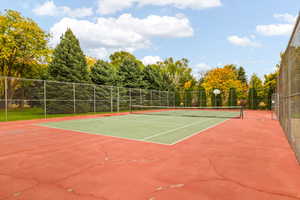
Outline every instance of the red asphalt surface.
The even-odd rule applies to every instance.
[[[105,136],[80,133],[37,126],[38,123],[45,122],[45,120],[36,120],[16,122],[6,122],[0,123],[0,200],[135,200],[291,200],[300,199],[300,168],[279,124],[278,121],[272,120],[270,112],[258,111],[246,111],[244,120],[238,119],[233,119],[214,127],[177,144],[170,146],[133,141]],[[94,117],[96,116],[87,116],[83,117],[69,117],[46,120],[52,121]]]

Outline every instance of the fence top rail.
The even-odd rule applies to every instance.
[[[166,91],[154,90],[142,88],[135,88],[123,87],[108,85],[92,84],[88,83],[70,82],[59,81],[51,80],[32,79],[28,78],[17,77],[5,76],[1,76],[0,74],[0,79],[13,79],[27,81],[46,82],[53,83],[70,84],[83,85],[87,85],[95,87],[99,87],[114,88],[120,88],[134,90],[134,89],[141,90],[152,91],[165,92],[169,92],[169,90]]]

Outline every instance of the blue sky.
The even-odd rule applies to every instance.
[[[190,65],[193,69],[194,74],[211,68],[228,64],[236,64],[245,67],[249,77],[252,73],[256,73],[261,77],[266,73],[272,72],[279,61],[279,55],[286,47],[300,7],[300,0],[254,0],[250,1],[240,0],[191,0],[187,1],[177,0],[65,0],[17,0],[11,1],[1,0],[0,9],[12,9],[20,11],[22,15],[33,19],[45,30],[53,35],[50,45],[55,46],[59,40],[59,36],[69,27],[71,28],[80,41],[85,53],[90,56],[105,59],[114,51],[126,50],[131,52],[146,63],[152,63],[168,57],[173,57],[177,59],[186,58],[190,61]]]

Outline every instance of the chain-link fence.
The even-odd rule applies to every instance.
[[[233,88],[227,91],[222,91],[221,95],[214,95],[212,91],[205,91],[203,88],[198,90],[184,89],[176,91],[166,91],[150,90],[138,88],[127,88],[111,86],[89,84],[62,82],[47,80],[28,79],[11,77],[0,77],[0,121],[13,120],[20,120],[38,118],[44,118],[74,114],[85,114],[109,112],[116,112],[129,111],[132,105],[157,106],[171,106],[194,107],[204,107],[208,106],[212,107],[221,106],[244,106],[249,109],[267,109],[259,106],[263,99],[259,99],[256,94],[251,93],[251,89],[242,93],[238,92]]]
[[[276,115],[277,115],[291,145],[295,151],[298,159],[300,163],[300,18],[299,16],[296,25],[289,43],[287,48],[285,52],[282,56],[278,81],[278,86],[277,90],[279,97],[278,107]]]
[[[47,118],[53,116],[60,116],[62,115],[91,113],[114,112],[129,111],[132,104],[133,105],[146,105],[169,106],[175,106],[175,92],[169,91],[161,91],[131,88],[126,88],[110,86],[88,84],[59,82],[47,80],[41,80],[7,77],[0,77],[0,121],[29,119],[36,118]]]

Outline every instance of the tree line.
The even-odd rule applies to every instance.
[[[132,88],[141,88],[153,90],[175,91],[178,95],[176,102],[177,105],[197,105],[201,106],[214,105],[246,105],[250,108],[254,109],[261,108],[270,108],[271,103],[270,99],[276,88],[276,84],[277,72],[265,75],[264,82],[254,73],[248,81],[244,68],[233,65],[228,65],[220,67],[204,72],[200,78],[196,79],[193,75],[187,59],[176,60],[172,58],[168,58],[155,64],[145,65],[131,53],[123,51],[116,52],[109,56],[109,60],[104,60],[92,58],[85,55],[81,48],[78,40],[70,28],[61,36],[59,44],[53,49],[48,46],[51,35],[40,28],[38,24],[31,19],[22,16],[19,12],[11,10],[6,10],[0,17],[0,75],[4,76],[43,79],[66,82],[87,83]],[[18,87],[18,83],[11,80],[8,85],[9,94],[13,95],[13,91]],[[216,96],[211,92],[215,89],[221,90],[221,94]]]

